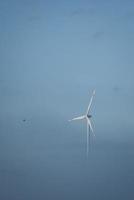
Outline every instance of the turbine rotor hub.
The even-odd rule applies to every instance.
[[[87,113],[87,117],[90,118],[93,116],[88,114]]]

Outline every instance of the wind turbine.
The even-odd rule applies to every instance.
[[[90,119],[90,118],[93,116],[89,114],[92,102],[93,98],[93,97],[95,94],[95,90],[94,90],[91,97],[87,110],[85,114],[86,115],[84,115],[77,117],[74,118],[68,121],[84,120],[86,121],[87,125],[87,156],[88,154],[89,139],[89,135],[90,129],[93,133],[95,137],[95,135],[93,131],[92,125]]]

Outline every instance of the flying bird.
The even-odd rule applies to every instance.
[[[81,116],[73,118],[74,119],[69,120],[69,121],[84,120],[86,121],[87,125],[87,155],[88,153],[88,149],[89,143],[88,145],[89,141],[89,135],[90,129],[93,133],[95,137],[95,134],[94,134],[91,122],[90,117],[91,119],[92,115],[88,113],[90,113],[90,110],[93,98],[95,94],[95,90],[94,90],[91,97],[88,107],[85,114]]]

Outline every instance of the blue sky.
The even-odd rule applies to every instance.
[[[62,188],[63,196],[68,194],[66,189],[64,192],[64,184],[73,184],[69,190],[71,195],[70,200],[77,196],[75,192],[70,192],[78,189],[75,185],[77,181],[72,175],[75,174],[76,163],[79,163],[77,179],[92,185],[86,176],[91,177],[88,167],[92,165],[92,172],[96,181],[92,189],[91,196],[86,189],[82,189],[81,195],[85,194],[87,198],[98,199],[94,194],[95,185],[99,188],[98,181],[102,181],[102,185],[106,186],[106,180],[110,179],[113,186],[118,178],[117,183],[121,184],[123,178],[124,198],[128,198],[128,190],[131,195],[134,195],[126,186],[124,182],[130,181],[130,189],[132,184],[129,178],[129,171],[134,165],[131,161],[134,150],[133,145],[134,139],[133,132],[134,128],[133,121],[134,105],[133,107],[134,97],[134,81],[133,77],[134,71],[134,58],[133,54],[134,50],[134,2],[130,0],[118,1],[108,1],[104,0],[100,1],[78,1],[74,0],[70,1],[66,1],[20,0],[5,1],[0,1],[0,21],[1,25],[0,34],[0,53],[1,57],[0,62],[0,97],[1,101],[0,124],[1,124],[0,137],[2,150],[0,156],[2,163],[0,172],[4,181],[3,188],[2,199],[7,199],[11,196],[18,199],[17,195],[22,194],[21,199],[32,199],[32,186],[31,192],[27,193],[27,187],[31,184],[30,180],[26,176],[16,179],[16,173],[21,174],[30,174],[34,183],[37,177],[40,183],[40,178],[37,174],[41,163],[46,166],[45,173],[41,167],[42,177],[42,181],[46,186],[46,191],[41,190],[41,186],[35,183],[33,187],[38,190],[35,196],[42,192],[42,199],[47,199],[45,195],[48,194],[48,199],[52,198],[49,191],[51,187],[57,199],[59,194],[59,188]],[[94,146],[94,152],[91,158],[91,164],[85,162],[85,126],[78,123],[68,124],[67,120],[75,116],[83,113],[86,109],[93,89],[96,89],[96,95],[92,107],[93,121],[96,138]],[[117,188],[120,190],[114,192],[114,197],[110,196],[108,199],[124,199],[120,192],[123,188]],[[21,185],[29,184],[23,190],[18,185],[18,193],[15,193],[15,181]],[[12,181],[14,186],[7,197],[4,189],[9,187]],[[107,171],[112,171],[111,176],[102,172],[104,163]],[[55,178],[49,177],[47,185],[45,177],[51,173]],[[86,167],[84,177],[82,179],[82,167]],[[40,158],[40,161],[36,167],[32,165]],[[112,175],[120,173],[120,177],[112,178]],[[54,182],[59,183],[56,191],[54,188]],[[112,169],[106,162],[108,156]],[[101,171],[96,167],[102,162]],[[119,168],[123,162],[124,167],[121,172]],[[63,176],[65,170],[70,176]],[[103,196],[103,192],[99,191],[105,200],[108,196]],[[66,167],[66,161],[70,167],[68,171]],[[25,164],[29,159],[29,167]],[[106,189],[112,194],[110,187]],[[57,169],[52,168],[57,163]],[[7,176],[9,185],[5,180]],[[26,118],[26,123],[21,122]],[[94,175],[98,172],[98,177]],[[118,166],[114,165],[117,161]],[[28,171],[31,167],[32,172]],[[55,158],[59,158],[58,162]]]
[[[1,84],[2,116],[29,115],[37,114],[50,112],[58,113],[65,121],[71,115],[83,112],[88,103],[90,93],[95,87],[97,94],[95,112],[99,116],[98,121],[105,123],[106,116],[102,117],[105,112],[113,121],[117,115],[119,120],[123,118],[128,127],[133,125],[132,111],[134,97],[132,92],[134,84],[133,77],[133,17],[133,1],[111,1],[79,1],[11,1],[3,1],[1,4],[1,21],[2,25],[1,34],[1,72],[0,74]]]

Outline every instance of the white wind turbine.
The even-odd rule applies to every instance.
[[[92,102],[93,98],[93,97],[95,94],[95,90],[94,90],[91,97],[89,104],[87,109],[86,114],[78,117],[76,117],[68,121],[82,120],[86,120],[87,126],[87,155],[88,153],[88,149],[89,143],[88,145],[89,141],[89,134],[90,130],[93,132],[93,129],[91,123],[90,118],[93,116],[89,114]],[[93,133],[94,134],[95,137],[95,134]]]

